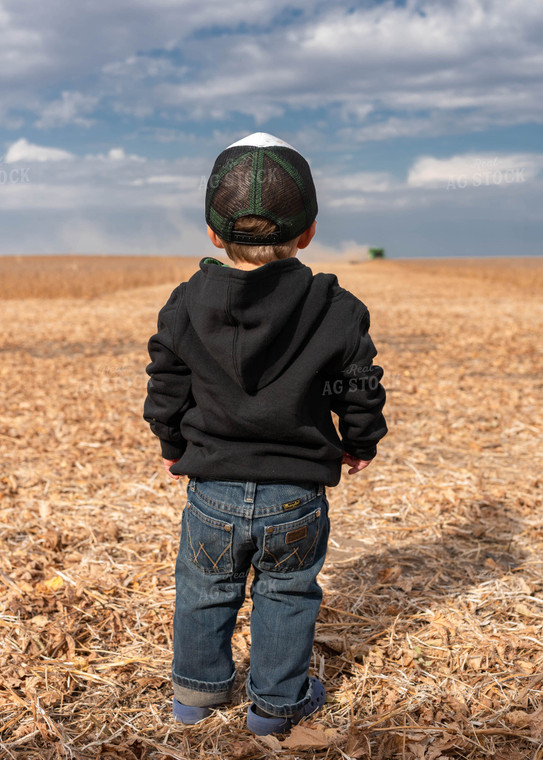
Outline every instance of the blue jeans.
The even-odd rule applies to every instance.
[[[249,570],[253,566],[250,671],[247,681],[247,693],[258,707],[278,717],[290,717],[311,699],[311,691],[308,674],[312,651],[315,624],[322,597],[316,578],[324,563],[329,531],[328,506],[324,485],[314,484],[259,483],[240,481],[217,481],[192,478],[187,486],[187,503],[182,516],[180,542],[175,572],[176,590],[172,676],[175,697],[180,703],[196,706],[209,706],[227,702],[231,696],[236,672],[232,657],[231,640],[238,612],[245,598],[245,588]]]

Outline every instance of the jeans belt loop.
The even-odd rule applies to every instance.
[[[256,483],[248,481],[245,483],[244,502],[247,503],[254,503],[254,499],[256,490]]]

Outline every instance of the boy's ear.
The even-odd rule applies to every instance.
[[[209,225],[207,225],[207,233],[211,241],[215,247],[223,249],[224,247],[222,240],[221,240],[215,232],[215,231],[211,229]]]
[[[302,249],[306,248],[314,237],[316,230],[316,221],[315,219],[311,226],[307,229],[301,234],[297,243],[297,248]]]

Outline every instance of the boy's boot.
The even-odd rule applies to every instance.
[[[310,701],[299,710],[294,716],[288,717],[278,717],[266,714],[253,703],[249,707],[247,715],[247,725],[250,731],[257,735],[280,734],[285,733],[288,731],[303,718],[316,712],[323,707],[326,697],[326,692],[322,683],[314,677],[309,678],[312,688],[312,693]]]

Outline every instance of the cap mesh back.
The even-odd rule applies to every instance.
[[[290,216],[295,216],[304,211],[304,203],[300,188],[296,182],[277,159],[273,160],[265,154],[263,162],[262,173],[263,181],[257,185],[261,190],[261,198],[262,206],[270,213],[280,218],[286,213]]]
[[[213,207],[215,211],[223,217],[227,218],[236,213],[241,208],[250,208],[251,186],[251,171],[253,160],[250,154],[240,161],[228,172],[221,178],[213,196]]]
[[[281,243],[295,238],[311,225],[317,213],[316,193],[308,164],[297,151],[284,147],[268,147],[236,146],[223,151],[217,159],[207,185],[206,202],[206,221],[222,240],[251,244]],[[240,234],[233,230],[236,219],[246,215],[264,216],[277,224],[277,231],[264,239]]]

